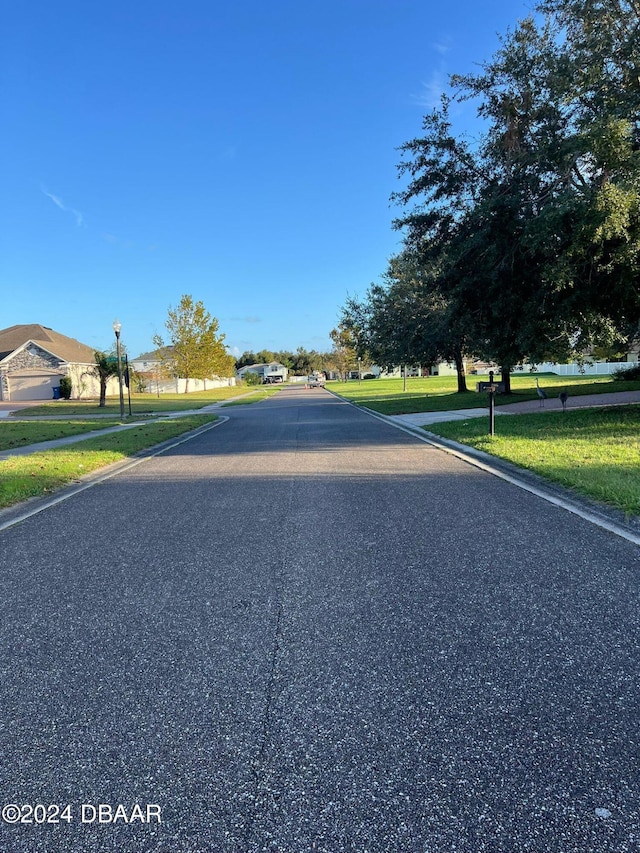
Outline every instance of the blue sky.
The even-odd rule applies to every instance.
[[[42,323],[98,349],[111,348],[113,318],[122,321],[122,337],[132,357],[152,348],[152,335],[163,332],[168,308],[188,292],[217,318],[230,350],[330,349],[329,336],[347,294],[362,293],[379,278],[399,244],[388,196],[400,186],[396,174],[400,144],[420,133],[422,117],[436,103],[450,73],[465,73],[492,56],[501,34],[529,12],[530,4],[514,0],[431,2],[427,0],[238,0],[109,0],[100,4],[79,0],[25,0],[4,5],[0,35],[0,102],[2,106],[0,228],[0,329],[18,323]],[[457,115],[461,127],[474,127],[471,105]]]

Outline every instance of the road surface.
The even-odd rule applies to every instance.
[[[286,389],[265,403],[225,409],[229,421],[1,533],[2,586],[0,632],[0,850],[4,853],[545,853],[621,853],[640,850],[639,710],[640,706],[640,564],[638,547],[460,461],[320,390]]]

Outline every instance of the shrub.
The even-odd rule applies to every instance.
[[[620,369],[613,372],[613,377],[618,380],[640,380],[640,362],[639,365],[628,368]]]
[[[71,398],[72,390],[72,379],[68,376],[61,377],[59,385],[60,389],[60,395],[62,399],[68,400]]]
[[[129,367],[130,374],[130,378],[133,384],[134,390],[137,393],[145,393],[147,390],[147,381],[145,377],[140,373],[130,368]]]

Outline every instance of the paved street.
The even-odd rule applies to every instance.
[[[0,822],[1,853],[571,853],[640,852],[640,554],[637,547],[360,411],[322,390],[287,389],[263,403],[224,409],[228,422],[0,533],[2,580],[0,632],[0,805],[46,804],[70,805],[66,818],[50,824]],[[122,805],[130,818],[136,802],[146,818],[98,823],[99,804]]]

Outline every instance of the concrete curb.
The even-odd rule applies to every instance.
[[[178,413],[164,413],[159,416],[142,420],[138,420],[98,430],[94,430],[79,434],[37,443],[16,448],[0,451],[0,462],[16,456],[24,456],[32,453],[43,452],[60,447],[77,443],[82,441],[144,425],[156,423],[165,419],[203,414],[213,414],[212,411],[192,410]],[[37,422],[41,419],[29,419],[29,422]]]
[[[628,522],[623,513],[594,502],[558,485],[551,483],[540,476],[484,452],[435,435],[418,426],[401,424],[394,420],[395,416],[386,416],[340,398],[357,409],[413,436],[427,444],[450,454],[467,463],[532,494],[636,545],[640,545],[640,520],[635,524]]]
[[[82,476],[75,483],[61,487],[52,497],[35,497],[0,510],[0,532],[13,526],[35,515],[109,479],[173,448],[177,447],[210,430],[220,426],[230,419],[225,416],[219,416],[216,421],[196,428],[179,436],[144,449],[125,460],[119,461]]]

